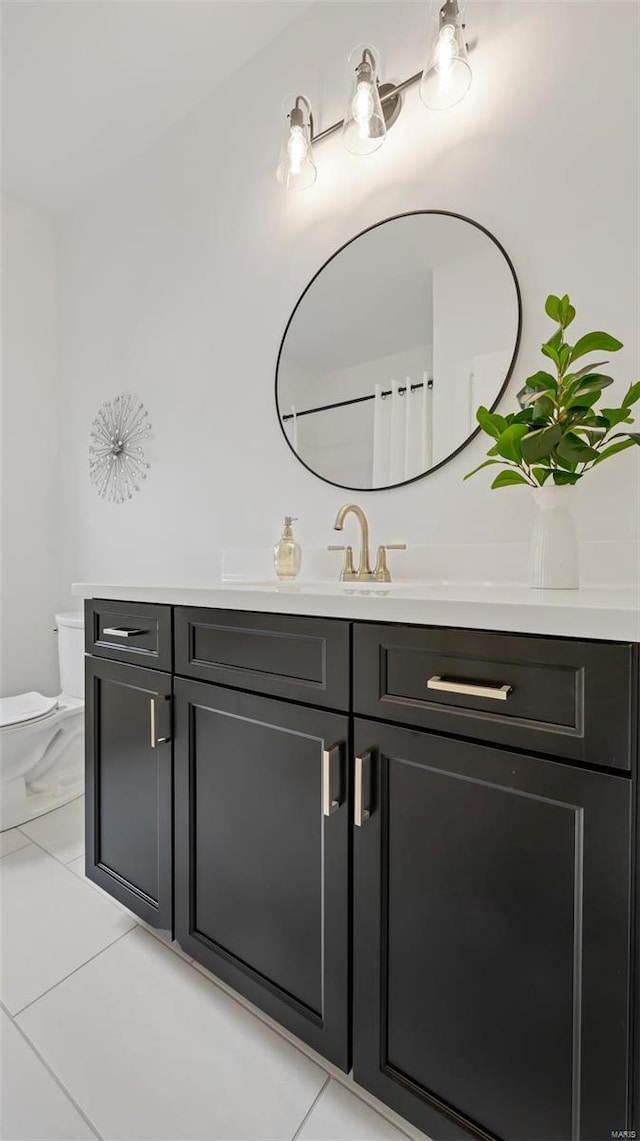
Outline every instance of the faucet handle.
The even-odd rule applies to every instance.
[[[380,582],[391,582],[391,577],[386,560],[386,552],[389,550],[406,550],[407,544],[403,542],[399,543],[391,543],[378,546],[376,564],[373,575],[375,581]]]
[[[355,570],[353,560],[353,549],[351,545],[329,545],[327,548],[328,551],[344,551],[345,555],[343,567],[340,576],[340,581],[349,581],[355,579]]]

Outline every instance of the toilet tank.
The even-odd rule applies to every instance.
[[[58,632],[58,655],[61,692],[77,698],[84,699],[84,618],[82,612],[67,612],[56,614],[56,624]]]

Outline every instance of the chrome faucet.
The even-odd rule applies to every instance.
[[[345,550],[345,560],[340,577],[340,581],[391,582],[391,577],[386,561],[386,551],[392,549],[406,549],[405,543],[383,545],[378,547],[376,565],[373,571],[371,569],[369,547],[369,528],[366,516],[362,508],[356,504],[347,504],[342,506],[338,512],[334,525],[334,530],[343,531],[346,516],[353,513],[360,523],[361,537],[359,564],[356,571],[353,562],[353,550],[351,546],[330,546],[328,550]]]

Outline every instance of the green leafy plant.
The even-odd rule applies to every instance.
[[[574,367],[576,363],[591,353],[613,353],[622,348],[622,343],[608,333],[597,331],[585,334],[572,346],[565,341],[565,332],[577,314],[567,295],[560,298],[551,294],[546,300],[545,311],[558,328],[540,350],[554,367],[554,372],[538,371],[528,378],[517,396],[521,411],[503,416],[481,405],[475,416],[482,429],[495,441],[484,462],[463,478],[468,478],[486,467],[498,465],[503,468],[493,481],[492,488],[523,484],[538,488],[550,480],[557,485],[574,485],[594,467],[634,445],[640,445],[640,433],[619,429],[621,425],[635,423],[629,411],[640,398],[640,382],[631,385],[619,407],[597,407],[604,390],[613,383],[613,378],[600,371],[607,361]]]

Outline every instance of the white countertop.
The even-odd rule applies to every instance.
[[[122,585],[99,583],[75,583],[71,592],[78,597],[276,613],[541,634],[607,640],[640,641],[640,587],[589,587],[576,590],[541,590],[519,585],[397,581],[389,585],[327,582],[306,582],[302,579],[294,584],[237,582],[225,582],[199,587]]]

